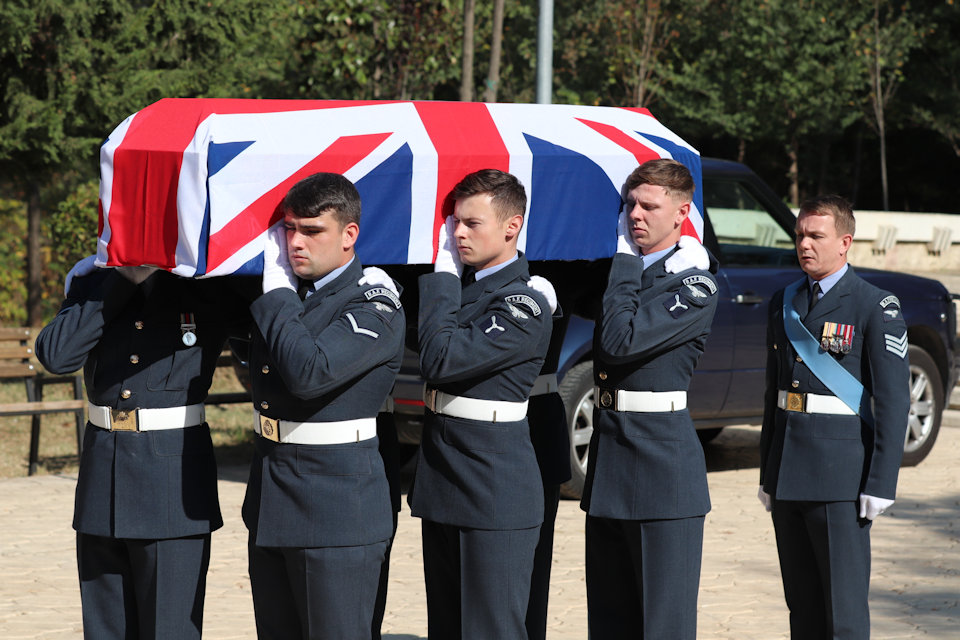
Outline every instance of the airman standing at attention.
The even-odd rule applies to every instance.
[[[688,169],[672,159],[657,159],[642,164],[627,179],[618,232],[618,251],[613,259],[595,337],[595,429],[590,443],[588,472],[582,502],[586,517],[586,571],[589,636],[607,640],[634,638],[691,640],[695,638],[704,517],[710,508],[703,452],[688,411],[686,394],[694,368],[704,350],[717,303],[717,285],[708,254],[694,238],[681,235],[681,226],[689,214],[695,185]]]
[[[767,381],[762,432],[759,499],[772,513],[792,639],[864,639],[870,636],[868,597],[871,556],[869,535],[872,521],[893,504],[910,406],[907,330],[898,298],[862,280],[846,262],[856,224],[850,204],[839,196],[822,196],[802,203],[796,225],[797,256],[806,276],[773,296],[769,307]]]

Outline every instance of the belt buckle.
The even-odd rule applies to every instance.
[[[279,420],[267,417],[259,414],[260,432],[261,436],[269,440],[279,443],[280,439],[279,428]]]
[[[137,410],[127,410],[111,409],[110,431],[126,431],[135,432],[139,430],[138,425]]]
[[[599,393],[599,402],[601,407],[615,411],[619,410],[617,401],[618,397],[617,390],[603,389],[605,388],[598,387]]]
[[[787,392],[787,399],[786,408],[788,411],[801,412],[805,412],[805,406],[806,394],[801,393]]]
[[[427,388],[424,399],[426,407],[431,411],[435,413],[439,413],[436,406],[438,390],[435,388]]]

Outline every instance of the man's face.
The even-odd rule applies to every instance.
[[[497,265],[513,257],[516,251],[515,239],[522,224],[522,216],[515,216],[504,222],[500,221],[492,206],[492,196],[488,194],[477,194],[455,202],[454,216],[457,222],[454,235],[459,255],[463,264],[472,266],[479,270]]]
[[[846,254],[852,242],[852,235],[838,233],[833,215],[801,214],[797,220],[795,231],[798,260],[803,271],[814,280],[819,280],[838,271],[846,262]]]
[[[317,217],[308,217],[298,218],[288,211],[283,215],[289,263],[298,277],[307,280],[317,280],[349,261],[353,254],[353,248],[359,229],[355,223],[349,223],[341,228],[338,222],[331,213],[324,213]]]
[[[629,222],[628,226],[634,243],[641,249],[641,253],[648,254],[668,248],[679,240],[681,233],[681,225],[689,213],[690,203],[679,197],[668,195],[664,187],[647,184],[642,184],[628,192],[626,204]]]

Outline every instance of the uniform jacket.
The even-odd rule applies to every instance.
[[[257,327],[251,343],[250,368],[254,408],[267,417],[300,422],[327,422],[376,417],[383,402],[391,390],[401,361],[405,321],[398,297],[382,287],[356,285],[363,275],[359,260],[355,259],[342,274],[301,302],[295,292],[285,289],[270,291],[252,303],[251,312]],[[362,545],[386,540],[392,535],[392,514],[388,484],[376,437],[357,443],[325,445],[278,444],[258,436],[243,508],[243,518],[257,545],[275,547],[314,547]]]
[[[461,287],[461,280],[447,273],[426,274],[420,278],[419,342],[421,375],[428,385],[450,394],[480,399],[519,402],[525,401],[542,366],[548,348],[552,324],[549,306],[543,296],[526,285],[529,278],[527,260],[521,256],[517,261],[483,279]],[[494,422],[456,418],[427,411],[414,485],[408,496],[413,515],[444,524],[491,530],[503,530],[535,527],[543,521],[542,484],[526,418],[515,422]]]
[[[851,267],[807,315],[809,287],[803,284],[792,302],[807,329],[819,340],[825,321],[852,325],[854,332],[851,351],[843,355],[820,351],[820,356],[833,358],[865,385],[861,416],[851,416],[789,412],[777,408],[777,390],[833,395],[796,355],[785,333],[783,322],[783,290],[773,296],[769,309],[767,375],[764,416],[761,440],[761,483],[769,494],[783,500],[834,501],[857,499],[859,493],[890,499],[894,498],[909,409],[909,367],[907,357],[907,330],[897,298],[859,278]]]
[[[717,303],[717,286],[713,272],[691,269],[671,275],[664,270],[665,257],[643,271],[640,258],[619,253],[613,258],[600,321],[595,331],[595,383],[603,388],[639,391],[686,391],[708,336]],[[626,412],[602,408],[597,397],[594,416],[595,429],[590,444],[588,473],[581,505],[590,516],[631,520],[680,518],[704,515],[710,508],[703,452],[687,409],[671,412]]]
[[[530,397],[528,415],[531,437],[544,484],[559,485],[571,479],[571,453],[566,412],[561,396],[555,392]],[[570,320],[558,310],[553,316],[553,328],[547,354],[540,375],[556,374],[567,325]]]
[[[163,271],[155,272],[137,287],[112,269],[101,269],[87,276],[74,279],[68,296],[54,320],[42,330],[37,340],[38,359],[53,373],[69,373],[83,366],[88,398],[92,404],[120,409],[175,407],[204,402],[231,323],[245,330],[246,304],[223,281],[183,279]],[[222,526],[217,493],[216,465],[208,427],[204,425],[190,428],[139,432],[111,432],[89,425],[85,431],[76,496],[74,528],[82,533],[123,538],[160,539],[207,533]],[[182,340],[181,313],[194,313],[196,343],[188,347]]]

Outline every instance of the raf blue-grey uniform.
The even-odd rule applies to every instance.
[[[858,494],[894,499],[910,404],[907,330],[898,298],[862,280],[851,267],[808,313],[810,291],[804,282],[792,302],[806,328],[819,341],[827,322],[852,326],[853,338],[848,350],[818,351],[819,358],[833,358],[865,386],[860,416],[802,412],[778,408],[779,393],[833,395],[797,355],[784,331],[783,290],[773,296],[769,310],[767,380],[761,443],[760,483],[772,499],[772,514],[793,638],[869,638],[869,629],[870,521],[858,518]]]
[[[243,519],[249,530],[249,563],[256,621],[260,638],[370,638],[380,573],[393,523],[390,493],[377,437],[335,444],[278,443],[262,436],[256,437],[256,448],[243,507]],[[363,275],[358,258],[341,273],[301,301],[293,290],[279,289],[264,294],[250,306],[258,330],[253,333],[250,361],[253,407],[264,417],[285,421],[316,423],[374,419],[393,385],[401,360],[405,321],[399,299],[384,287],[356,285]]]
[[[555,384],[559,359],[569,319],[559,309],[553,314],[551,339],[545,360],[533,393],[530,398],[527,414],[531,437],[543,484],[544,515],[535,552],[526,617],[526,628],[529,640],[542,640],[545,636],[555,525],[560,495],[560,486],[571,478],[569,434],[564,404]],[[539,383],[541,379],[548,379],[548,388]]]
[[[590,445],[588,471],[581,506],[586,512],[586,577],[589,629],[591,638],[648,638],[695,639],[704,515],[710,510],[704,455],[688,410],[634,411],[616,410],[617,391],[686,392],[695,367],[705,347],[717,303],[714,260],[710,271],[691,269],[672,274],[665,271],[666,256],[644,268],[640,257],[618,253],[613,257],[600,320],[595,332],[595,428]]]
[[[88,422],[84,435],[78,478],[73,526],[77,532],[78,562],[85,637],[97,638],[199,638],[201,634],[206,572],[210,554],[210,533],[222,526],[217,490],[217,471],[209,428],[205,422],[182,428],[142,431],[109,431]],[[89,403],[112,409],[114,417],[142,415],[140,410],[194,405],[204,402],[230,327],[227,322],[237,322],[245,332],[246,304],[222,280],[187,280],[159,270],[137,286],[112,269],[102,269],[75,279],[57,316],[37,337],[37,354],[44,367],[59,374],[83,368]],[[188,329],[197,340],[183,339]]]
[[[543,489],[526,417],[509,422],[456,417],[427,410],[415,477],[408,498],[413,516],[422,518],[424,568],[428,610],[428,635],[432,638],[526,638],[525,620],[534,554],[543,513]],[[519,403],[526,401],[543,364],[551,334],[551,317],[546,298],[526,285],[529,276],[526,258],[521,257],[500,270],[472,283],[473,269],[466,267],[462,281],[448,272],[420,276],[419,336],[421,373],[429,388],[460,397]]]

